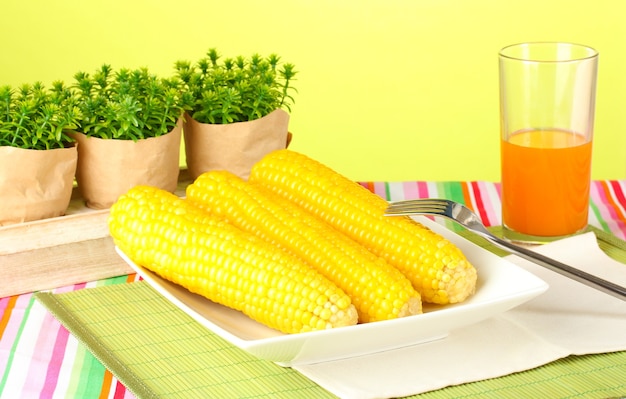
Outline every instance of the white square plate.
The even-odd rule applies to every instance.
[[[174,304],[201,324],[226,340],[256,356],[287,366],[315,363],[363,355],[422,343],[446,337],[451,330],[472,324],[515,307],[546,291],[548,286],[545,282],[532,274],[478,246],[442,226],[425,217],[416,217],[417,220],[447,238],[461,249],[478,271],[478,281],[475,294],[463,303],[453,305],[435,306],[424,304],[424,314],[397,319],[327,330],[296,334],[284,334],[263,325],[249,318],[242,313],[212,302],[162,278],[146,269],[135,264],[118,248],[119,255],[155,289]]]

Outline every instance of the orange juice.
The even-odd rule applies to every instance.
[[[505,141],[501,141],[502,173],[502,207],[503,223],[507,228],[523,234],[548,237],[572,234],[582,229],[587,225],[590,184],[590,171],[592,143],[582,135],[558,130],[532,130],[514,133]]]

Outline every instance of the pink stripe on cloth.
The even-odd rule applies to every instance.
[[[626,198],[622,189],[621,185],[619,181],[607,181],[607,188],[611,195],[612,199],[610,206],[614,209],[615,215],[615,221],[618,227],[622,231],[626,231]]]
[[[626,239],[626,226],[620,220],[615,210],[611,204],[612,200],[607,197],[611,195],[611,191],[605,191],[602,181],[593,181],[591,187],[590,194],[591,200],[596,206],[602,220],[601,222],[605,223],[612,233],[616,236],[622,239]]]
[[[616,201],[620,206],[624,214],[626,214],[626,197],[624,193],[625,189],[622,187],[626,186],[626,181],[611,181],[610,184],[612,188],[614,193],[615,193]]]
[[[493,224],[490,218],[488,213],[485,208],[485,203],[482,196],[481,187],[478,182],[475,181],[470,183],[471,193],[472,191],[475,207],[481,219],[486,226],[490,226]]]
[[[413,181],[411,182],[392,182],[384,183],[384,187],[374,183],[377,194],[390,201],[397,201],[410,199],[429,198],[429,191],[428,183],[423,181]]]
[[[113,382],[111,388],[114,392],[113,397],[113,399],[123,399],[127,397],[129,398],[134,397],[125,387],[125,386],[114,377],[114,384]]]
[[[54,317],[32,298],[31,293],[18,296],[3,337],[0,341],[0,351],[8,353],[15,351],[12,363],[8,364],[11,359],[0,355],[0,370],[7,372],[7,365],[15,374],[15,369],[21,369],[27,379],[17,381],[10,376],[5,387],[4,393],[14,393],[18,390],[29,397],[49,398],[54,396],[58,378],[58,373],[63,361],[63,355],[66,350],[66,344],[69,334]],[[66,292],[84,287],[84,283],[79,285],[66,287],[55,290],[55,292]],[[24,362],[23,347],[32,349],[30,361]],[[18,347],[4,347],[10,344]],[[20,387],[21,382],[26,385]],[[34,341],[33,345],[27,342]],[[28,311],[28,317],[25,316]]]
[[[40,395],[41,398],[45,398],[52,397],[57,387],[58,381],[66,350],[68,340],[70,336],[69,332],[49,313],[48,313],[41,330],[42,335],[52,335],[55,330],[53,349],[47,361],[48,365],[45,375],[43,388]],[[77,285],[57,288],[54,293],[60,293],[78,290],[84,288],[87,284],[83,283]],[[31,369],[37,368],[36,365],[31,364]],[[34,370],[29,370],[29,372],[37,372]],[[39,341],[36,347],[39,348]]]
[[[41,392],[40,398],[48,398],[52,397],[59,381],[59,377],[68,341],[70,334],[63,326],[58,325],[55,318],[55,325],[50,328],[57,328],[57,332],[56,337],[46,373],[45,382],[44,386]],[[45,324],[42,331],[46,330]]]
[[[430,191],[428,187],[428,183],[424,181],[416,181],[414,182],[405,182],[402,184],[404,189],[404,195],[402,199],[411,199],[426,198],[430,198]]]
[[[387,186],[385,182],[375,182],[374,185],[375,193],[385,199],[387,199]]]
[[[500,200],[497,188],[495,184],[491,182],[480,181],[476,183],[482,201],[484,214],[487,220],[488,226],[495,226],[501,224],[501,211]]]
[[[626,238],[626,197],[624,193],[626,190],[626,180],[619,181],[615,180],[609,182],[611,190],[615,199],[614,204],[618,211],[622,216],[616,222],[616,229],[623,233],[625,240]]]
[[[421,182],[417,182],[418,196],[418,198],[430,198],[430,192],[428,187],[428,183],[423,181]]]
[[[401,199],[412,199],[421,198],[420,193],[419,186],[419,182],[405,182],[401,184],[404,190],[403,193],[403,198]]]

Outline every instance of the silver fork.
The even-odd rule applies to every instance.
[[[385,212],[385,216],[412,215],[431,215],[444,217],[452,220],[491,242],[495,245],[509,252],[561,274],[581,283],[623,300],[626,300],[626,288],[583,271],[500,238],[488,231],[478,216],[462,204],[453,201],[442,199],[417,199],[391,202]]]

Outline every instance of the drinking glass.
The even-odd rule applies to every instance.
[[[516,242],[546,242],[574,234],[586,228],[588,219],[592,145],[598,58],[598,51],[580,44],[551,42],[538,42],[516,44],[503,48],[499,54],[501,134],[501,173],[503,237]]]

